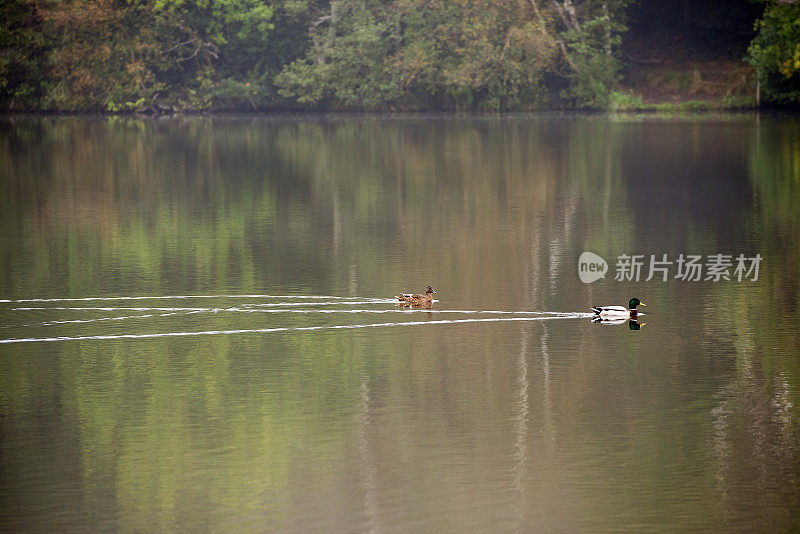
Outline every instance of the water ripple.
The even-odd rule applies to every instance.
[[[248,329],[167,332],[138,334],[87,335],[81,336],[64,336],[33,338],[16,338],[0,339],[0,344],[42,342],[93,340],[145,339],[150,338],[196,336],[213,335],[226,335],[252,333],[270,333],[281,332],[335,330],[405,326],[417,326],[493,322],[530,321],[536,321],[577,318],[584,318],[593,315],[586,312],[561,315],[530,317],[505,317],[420,321],[393,322],[345,325],[333,325],[298,327],[283,327]]]

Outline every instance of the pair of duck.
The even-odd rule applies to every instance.
[[[628,307],[620,306],[593,306],[591,308],[600,319],[610,320],[627,319],[636,319],[638,316],[637,306],[647,306],[637,298],[635,297],[629,300]],[[401,305],[420,306],[430,306],[433,301],[433,294],[437,294],[431,285],[427,286],[425,294],[410,294],[406,293],[395,296]]]

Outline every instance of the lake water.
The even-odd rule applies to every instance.
[[[674,117],[586,115],[457,117],[442,116],[200,117],[147,120],[120,118],[5,118],[0,121],[0,352],[0,530],[55,531],[589,532],[710,530],[796,533],[800,525],[800,121],[793,117],[741,115]],[[648,304],[638,322],[592,323],[589,305],[625,304],[633,295]],[[431,309],[399,308],[390,298],[398,292],[421,291],[430,283],[438,293]],[[607,261],[606,277],[586,284],[579,277],[578,259],[586,251]],[[625,268],[628,256],[641,265],[639,274]],[[679,263],[693,255],[700,272]]]

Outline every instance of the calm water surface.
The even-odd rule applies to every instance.
[[[0,120],[0,340],[0,529],[14,531],[483,531],[568,532],[692,530],[786,532],[800,530],[800,120],[747,115],[671,118],[595,116],[419,117],[204,117],[158,120],[107,118],[16,118]],[[673,261],[681,255],[762,255],[757,279],[706,280],[676,280],[677,265],[648,281],[650,254]],[[632,295],[648,303],[642,326],[593,324],[585,313],[591,304],[625,304]],[[439,293],[431,310],[403,310],[386,298],[400,291],[420,291],[430,283]],[[588,250],[609,263],[606,277],[588,285],[578,278],[578,257]],[[645,255],[640,279],[615,280],[619,256]]]

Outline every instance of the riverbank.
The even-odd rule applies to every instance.
[[[651,42],[632,40],[626,44],[626,58],[620,90],[612,98],[611,109],[675,112],[681,111],[731,110],[750,109],[757,107],[756,84],[756,70],[742,59],[730,55],[701,53],[677,40],[667,44],[655,45]]]
[[[627,52],[619,87],[611,93],[608,107],[604,110],[658,113],[687,113],[711,111],[737,111],[757,108],[756,83],[756,70],[741,59],[718,56],[702,56],[680,46],[658,47],[628,45],[627,50],[646,51],[637,53]],[[359,113],[366,111],[356,107],[349,109],[302,108],[297,106],[254,109],[250,106],[197,109],[158,105],[114,111],[97,111],[93,113],[110,116],[149,115],[190,115],[210,113],[312,113],[350,112]],[[371,109],[370,113],[460,113],[451,109]],[[5,109],[0,114],[33,113],[60,115],[76,113],[68,110],[38,110]],[[592,111],[591,108],[556,107],[552,111]],[[549,111],[545,107],[527,111]],[[76,112],[81,116],[87,112]]]

